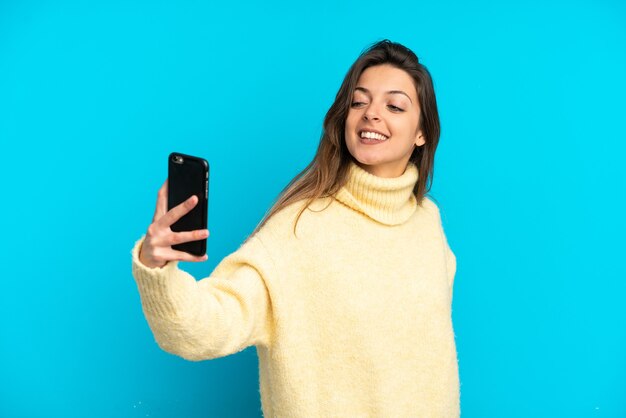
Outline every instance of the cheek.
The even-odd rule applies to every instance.
[[[345,124],[346,131],[350,131],[353,130],[356,124],[354,113],[348,113]]]
[[[404,135],[412,135],[416,132],[417,128],[417,121],[410,118],[400,119],[395,121],[390,127],[390,129],[395,129],[395,131]]]

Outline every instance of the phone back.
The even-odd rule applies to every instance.
[[[193,195],[198,196],[198,202],[194,208],[171,226],[172,231],[176,232],[197,230],[198,229],[207,229],[209,180],[209,166],[207,161],[201,158],[174,152],[168,157],[168,211],[183,202]],[[201,240],[172,245],[172,248],[181,251],[200,256],[206,254],[207,238]]]

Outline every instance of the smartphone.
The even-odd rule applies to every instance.
[[[207,229],[208,221],[209,171],[209,164],[204,158],[173,152],[168,157],[168,211],[185,201],[193,195],[197,196],[198,202],[193,209],[170,226],[173,232],[190,231],[200,229]],[[199,256],[206,254],[207,244],[207,238],[173,245],[173,249]]]

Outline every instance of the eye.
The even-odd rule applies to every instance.
[[[394,111],[398,112],[402,112],[404,110],[398,107],[393,105],[389,105],[390,108]]]
[[[356,106],[364,104],[363,102],[352,102],[351,105],[352,107],[356,107]]]

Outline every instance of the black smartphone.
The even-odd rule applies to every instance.
[[[185,201],[193,195],[197,196],[198,202],[193,209],[170,226],[173,232],[191,231],[199,229],[207,229],[208,217],[209,173],[209,164],[204,158],[173,152],[169,155],[168,164],[168,211]],[[199,256],[206,254],[207,238],[173,245],[173,249]]]

